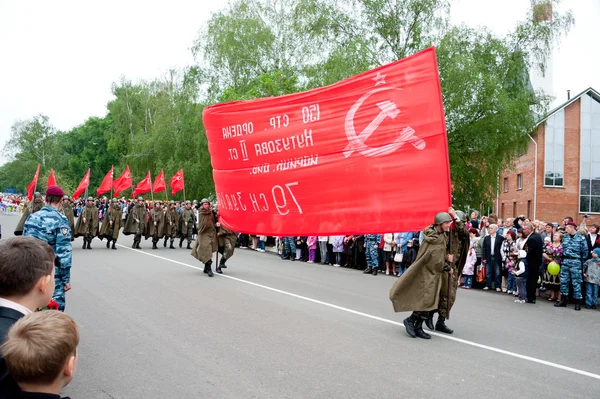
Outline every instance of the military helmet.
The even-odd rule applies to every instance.
[[[203,198],[200,202],[201,206],[202,205],[205,203],[209,203],[210,205],[210,201],[206,198]]]
[[[176,201],[172,200],[171,199],[170,204],[175,204],[175,202]]]
[[[63,196],[63,200],[70,200],[69,196],[65,195]]]
[[[451,216],[446,212],[441,212],[437,213],[434,220],[434,224],[438,225],[446,222],[450,222],[453,220]]]
[[[118,202],[117,198],[113,198],[112,201],[114,203]]]
[[[461,221],[465,221],[465,217],[466,217],[464,213],[462,211],[458,210],[456,210],[456,214],[457,216]]]
[[[87,198],[87,201],[94,201],[94,198],[90,196]]]
[[[35,197],[41,197],[41,193],[36,191],[34,194]]]
[[[184,203],[189,204],[191,204],[191,202],[192,201],[188,200]]]
[[[142,198],[141,196],[136,199],[139,201],[143,201],[143,196]]]

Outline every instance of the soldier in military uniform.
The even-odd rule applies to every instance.
[[[14,232],[14,236],[19,236],[23,234],[24,223],[29,216],[34,213],[40,210],[44,207],[44,201],[42,200],[42,196],[40,192],[35,192],[33,200],[29,203],[25,209],[24,208],[23,214]]]
[[[195,211],[192,207],[191,202],[188,200],[184,209],[182,210],[180,218],[180,240],[179,247],[182,248],[183,239],[187,239],[188,244],[186,249],[191,249],[191,242],[193,237],[193,233],[195,225]]]
[[[418,337],[425,339],[431,339],[430,335],[424,332],[422,325],[429,317],[429,311],[440,309],[440,291],[443,284],[443,280],[447,280],[447,273],[453,274],[455,270],[448,265],[453,264],[454,256],[448,252],[448,232],[453,219],[447,212],[439,212],[434,219],[434,224],[426,228],[423,232],[424,238],[415,261],[396,281],[390,291],[389,297],[393,304],[395,312],[413,311],[412,315],[404,320],[404,325],[409,336],[413,338]]]
[[[65,293],[71,289],[70,276],[70,270],[72,263],[72,256],[71,231],[69,222],[65,216],[59,212],[64,191],[59,186],[49,186],[46,191],[46,199],[47,205],[38,211],[30,215],[24,223],[23,236],[31,236],[46,242],[52,247],[55,255],[55,288],[53,296],[53,300],[59,304],[59,311],[65,311]]]
[[[207,199],[202,199],[199,211],[198,236],[192,251],[192,256],[193,256],[205,265],[204,271],[209,277],[213,276],[211,265],[212,265],[212,254],[218,250],[217,245],[217,241],[216,228],[220,227],[219,223],[216,221],[216,217],[210,207],[210,201]]]
[[[451,265],[453,272],[451,276],[450,295],[448,299],[448,279],[443,280],[440,294],[439,309],[431,311],[429,317],[426,321],[427,328],[452,335],[453,330],[446,326],[445,321],[456,299],[456,295],[458,284],[458,280],[462,273],[466,260],[470,243],[469,233],[466,229],[464,224],[465,216],[462,211],[456,211],[450,207],[448,213],[454,220],[447,235],[451,235],[448,240],[448,244],[452,243],[452,247],[448,252],[452,254],[454,261]],[[437,311],[439,314],[437,322],[434,327],[433,320],[433,316]]]
[[[98,235],[99,222],[98,215],[98,208],[95,206],[93,197],[88,197],[86,206],[84,206],[82,210],[76,225],[74,238],[83,237],[83,244],[82,249],[91,249],[91,243],[94,237]]]
[[[158,249],[157,244],[159,240],[163,238],[164,234],[164,218],[165,216],[162,209],[160,201],[156,201],[153,208],[149,211],[149,219],[147,224],[145,238],[147,239],[152,237],[152,242],[153,244],[152,249]]]
[[[73,232],[75,231],[74,214],[72,204],[70,198],[70,197],[65,195],[63,198],[62,205],[62,212],[67,218],[69,222],[71,229],[72,233]],[[71,241],[74,241],[74,237],[71,237]]]
[[[233,256],[234,251],[237,240],[238,234],[230,230],[224,226],[220,225],[217,235],[218,241],[219,252],[222,256],[218,266],[216,268],[217,273],[222,274],[222,268],[227,268],[226,264],[227,260]],[[218,209],[216,209],[216,217],[218,221]]]
[[[570,221],[566,225],[566,233],[563,237],[562,243],[563,251],[563,258],[560,270],[560,289],[562,296],[561,301],[553,305],[556,307],[566,307],[568,302],[569,288],[570,282],[573,287],[573,298],[575,302],[574,310],[581,311],[581,304],[582,296],[581,287],[582,283],[583,265],[588,256],[588,247],[585,237],[577,233],[577,226],[574,222]]]
[[[146,206],[142,197],[138,197],[138,201],[136,205],[132,208],[127,219],[123,232],[126,235],[134,234],[134,241],[132,247],[133,248],[141,249],[140,245],[141,239],[142,234],[145,230],[147,211]]]
[[[382,234],[369,234],[365,236],[365,245],[367,265],[367,269],[362,273],[367,274],[371,273],[376,276],[379,268],[378,248],[381,243],[382,238]]]
[[[174,239],[178,236],[179,224],[179,216],[177,210],[177,206],[173,199],[170,203],[170,208],[165,207],[165,232],[164,247],[166,247],[168,238],[170,238],[170,249],[175,249],[174,244]]]
[[[116,245],[119,235],[119,231],[121,227],[122,223],[122,215],[121,208],[116,198],[113,198],[111,202],[111,207],[107,210],[103,220],[102,226],[100,230],[99,237],[102,241],[105,237],[107,240],[106,248],[110,248],[111,240],[112,242],[112,250],[117,250]]]

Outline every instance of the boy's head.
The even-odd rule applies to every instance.
[[[527,252],[524,250],[520,250],[519,253],[519,259],[523,259],[527,257]]]
[[[77,347],[79,343],[79,330],[73,319],[65,313],[51,310],[31,313],[22,318],[13,325],[8,332],[6,341],[1,348],[9,373],[24,391],[32,391],[39,392],[41,387],[56,386],[60,389],[67,385],[73,378],[77,365]]]
[[[413,244],[413,240],[408,240],[407,243],[407,247],[412,248]]]
[[[599,258],[600,256],[600,248],[597,248],[592,251],[592,257],[597,258]]]
[[[31,237],[21,236],[0,241],[0,297],[14,301],[33,310],[46,306],[50,300],[54,291],[54,253],[51,247],[44,241]]]

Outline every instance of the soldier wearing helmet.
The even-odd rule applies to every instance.
[[[123,234],[128,235],[134,234],[134,240],[132,248],[141,249],[140,245],[142,233],[145,231],[147,211],[147,208],[145,203],[143,197],[139,196],[137,200],[137,204],[133,208],[127,218],[123,232]]]
[[[170,249],[175,249],[174,245],[174,241],[178,234],[179,218],[177,208],[177,204],[171,199],[168,209],[165,203],[165,236],[163,246],[165,247],[167,246],[167,242],[170,238]]]
[[[71,229],[72,233],[75,229],[74,216],[73,208],[70,197],[66,195],[64,196],[63,197],[62,206],[61,208],[62,212],[67,218],[69,222]],[[71,241],[73,241],[75,237],[71,237]]]
[[[14,232],[14,236],[23,235],[23,230],[24,224],[28,217],[32,214],[41,210],[44,206],[44,202],[40,193],[35,191],[33,200],[28,204],[24,210],[23,214]]]
[[[447,265],[452,263],[454,259],[453,255],[447,252],[448,235],[453,218],[448,212],[440,212],[434,216],[433,224],[424,229],[423,234],[424,238],[415,261],[396,281],[390,291],[389,297],[393,304],[395,312],[413,311],[411,315],[403,321],[407,332],[412,338],[419,337],[425,339],[431,339],[430,335],[424,332],[422,325],[429,316],[429,311],[438,309],[440,300],[440,290],[444,280],[452,269]]]
[[[83,237],[83,244],[82,249],[91,249],[91,243],[94,237],[98,236],[99,230],[99,220],[98,209],[94,203],[94,198],[90,196],[87,199],[87,203],[83,208],[77,222],[74,237]]]
[[[191,249],[191,242],[193,238],[193,232],[195,224],[195,212],[192,206],[191,201],[187,200],[185,206],[181,212],[180,219],[180,240],[179,247],[182,248],[182,244],[185,239],[187,239],[187,249]]]
[[[193,256],[205,265],[204,271],[209,277],[213,277],[212,266],[212,254],[218,250],[216,228],[220,226],[213,211],[211,209],[211,205],[209,199],[203,199],[200,203],[198,222],[198,236],[192,251],[192,256]]]

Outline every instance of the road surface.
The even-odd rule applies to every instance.
[[[224,274],[209,279],[202,271],[203,266],[190,255],[190,250],[162,248],[151,250],[151,241],[142,241],[143,250],[131,250],[132,238],[122,236],[117,251],[105,249],[105,242],[94,239],[91,250],[81,250],[81,238],[74,241],[72,291],[67,294],[66,310],[78,323],[81,330],[80,359],[76,378],[62,394],[77,398],[429,398],[600,398],[600,313],[592,310],[554,309],[548,301],[522,305],[515,304],[511,295],[475,290],[460,290],[448,325],[456,330],[453,336],[436,334],[428,341],[408,337],[401,322],[408,314],[395,314],[387,295],[395,277],[364,275],[358,271],[280,260],[278,256],[237,249]],[[12,235],[18,216],[0,216],[5,239]]]

